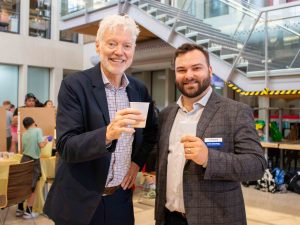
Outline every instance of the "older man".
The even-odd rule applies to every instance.
[[[60,154],[61,158],[56,177],[48,196],[44,209],[45,213],[59,225],[134,225],[134,220],[132,200],[132,186],[139,170],[144,164],[153,146],[153,136],[156,132],[156,119],[151,98],[146,88],[142,83],[131,77],[127,77],[124,72],[132,63],[135,48],[135,44],[139,31],[134,21],[127,16],[112,15],[101,21],[97,35],[96,44],[96,49],[101,59],[101,63],[90,69],[72,75],[63,80],[60,89],[58,99],[57,124],[57,148]],[[144,120],[139,111],[129,108],[129,102],[151,102],[149,109],[145,128],[133,129],[134,125]]]

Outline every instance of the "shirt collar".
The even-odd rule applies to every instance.
[[[192,112],[197,110],[200,109],[201,105],[203,107],[205,107],[211,95],[212,91],[211,85],[210,87],[209,85],[209,89],[208,91],[201,99],[194,103],[193,104],[193,108]],[[177,104],[184,112],[188,112],[184,106],[183,107],[182,100],[182,95],[178,98]]]
[[[124,73],[121,78],[121,84],[119,88],[117,89],[122,89],[127,87],[129,83],[129,81],[125,73]],[[106,88],[107,87],[115,88],[110,82],[106,75],[105,74],[101,68],[101,70],[103,82]]]

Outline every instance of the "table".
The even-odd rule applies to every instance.
[[[41,171],[42,175],[39,181],[37,182],[35,199],[33,205],[33,211],[36,212],[41,213],[43,212],[43,208],[45,201],[45,194],[44,190],[46,183],[47,179],[53,179],[55,175],[55,167],[56,157],[54,156],[55,157],[41,158],[40,157],[41,167]],[[7,193],[8,178],[9,172],[9,165],[16,164],[20,163],[20,160],[22,156],[23,155],[17,154],[10,159],[6,159],[0,160],[0,196],[2,195],[6,195]],[[5,207],[1,205],[0,205],[0,207]]]
[[[0,202],[0,208],[5,207],[7,203],[7,189],[8,183],[9,167],[10,165],[17,164],[21,161],[14,158],[9,158],[11,159],[1,159],[0,162],[0,196],[5,196],[5,200],[2,202]]]
[[[298,141],[290,142],[292,141],[285,141],[281,142],[261,142],[262,147],[265,148],[265,156],[267,161],[268,159],[267,155],[268,151],[268,147],[269,148],[279,149],[280,153],[280,168],[283,168],[283,150],[293,150],[300,151],[300,142]]]
[[[53,179],[55,176],[55,168],[56,158],[55,156],[53,157],[47,157],[43,158],[43,157],[40,158],[41,166],[41,171],[42,175],[40,179],[37,184],[36,190],[36,194],[33,206],[33,211],[35,212],[42,213],[43,211],[43,207],[45,203],[45,200],[47,192],[47,182],[48,179]]]

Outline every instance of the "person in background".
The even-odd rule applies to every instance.
[[[13,114],[15,110],[15,105],[13,103],[12,105],[11,103],[9,111],[10,110]]]
[[[4,104],[2,104],[6,111],[6,143],[7,151],[10,151],[11,147],[12,136],[11,133],[11,125],[13,117],[13,113],[10,110],[11,102],[7,100],[2,103]]]
[[[41,129],[37,127],[35,122],[32,117],[25,117],[23,120],[23,125],[26,130],[22,136],[22,145],[23,155],[21,159],[21,163],[33,160],[34,162],[34,171],[32,185],[32,192],[31,196],[27,200],[27,207],[25,211],[24,208],[23,203],[19,203],[16,212],[17,217],[23,216],[24,219],[29,219],[33,217],[37,217],[39,214],[32,211],[32,207],[34,200],[34,193],[36,185],[41,175],[40,158],[40,153],[41,149],[46,145],[48,141],[47,138],[43,138],[43,134]]]
[[[44,107],[53,108],[54,108],[54,105],[52,100],[47,100],[46,102],[45,100]]]
[[[157,192],[155,208],[155,215],[156,225],[246,225],[246,216],[244,202],[240,182],[250,180],[257,180],[261,178],[267,166],[255,127],[252,110],[249,106],[223,97],[214,92],[211,86],[212,69],[210,65],[208,52],[198,45],[186,43],[176,50],[174,60],[175,64],[176,86],[182,94],[177,102],[169,106],[160,113],[159,120],[159,135],[156,173],[157,179]],[[185,132],[187,124],[191,126],[195,123],[195,129]]]
[[[18,127],[18,108],[17,108],[14,110],[13,117],[11,125],[11,129],[12,139],[11,147],[10,151],[13,152],[17,153],[18,149],[18,137],[17,133]],[[36,97],[31,93],[27,93],[25,96],[25,102],[24,100],[25,105],[23,106],[21,106],[21,108],[28,107],[35,107],[36,105]]]
[[[25,102],[24,100],[25,105],[23,106],[21,106],[21,108],[28,107],[36,107],[36,99],[37,99],[34,94],[30,93],[27,93],[25,96]],[[16,108],[13,114],[13,116],[18,116],[18,108]]]
[[[59,91],[56,129],[57,133],[57,147],[60,157],[59,165],[54,181],[48,194],[44,208],[44,212],[58,225],[134,225],[134,218],[132,196],[132,188],[138,172],[146,162],[149,153],[152,149],[155,141],[157,123],[151,98],[145,85],[133,77],[125,75],[125,71],[132,63],[137,38],[139,30],[135,22],[126,15],[111,15],[101,20],[96,39],[96,49],[102,61],[94,67],[68,76],[63,80]],[[132,128],[144,119],[139,110],[130,108],[129,102],[150,102],[145,128]]]

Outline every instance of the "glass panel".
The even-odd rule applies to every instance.
[[[224,81],[217,76],[213,74],[211,82],[212,87],[216,92],[222,96],[223,94],[224,85]]]
[[[205,0],[204,3],[204,18],[208,18],[225,15],[229,14],[229,6],[223,3],[218,0]]]
[[[60,40],[63,41],[75,43],[78,43],[78,33],[77,33],[70,31],[66,30],[64,31],[60,31]]]
[[[143,82],[147,88],[150,95],[151,95],[151,76],[150,72],[135,72],[130,76],[132,76]]]
[[[37,97],[39,101],[43,103],[47,100],[49,99],[49,95],[50,77],[50,70],[49,68],[29,67],[28,68],[28,74],[27,87],[27,91],[28,93],[32,93]]]
[[[77,12],[84,9],[85,7],[85,0],[62,0],[61,7],[61,14],[62,16],[76,12]]]
[[[88,10],[91,11],[89,10],[94,10],[102,8],[112,4],[114,4],[118,2],[118,0],[88,0]]]
[[[152,72],[152,96],[153,100],[155,100],[157,108],[161,111],[164,107],[165,109],[165,87],[166,79],[165,70],[158,70],[160,71],[156,71]]]
[[[29,35],[31,36],[45,38],[50,39],[51,35],[50,29],[51,27],[51,0],[30,0],[30,5],[29,26]]]
[[[4,100],[9,100],[10,102],[16,106],[18,105],[18,77],[19,71],[18,66],[0,64],[0,103],[1,105]]]
[[[0,31],[11,32],[15,33],[19,33],[19,29],[20,11],[20,4],[19,0],[0,0]]]

